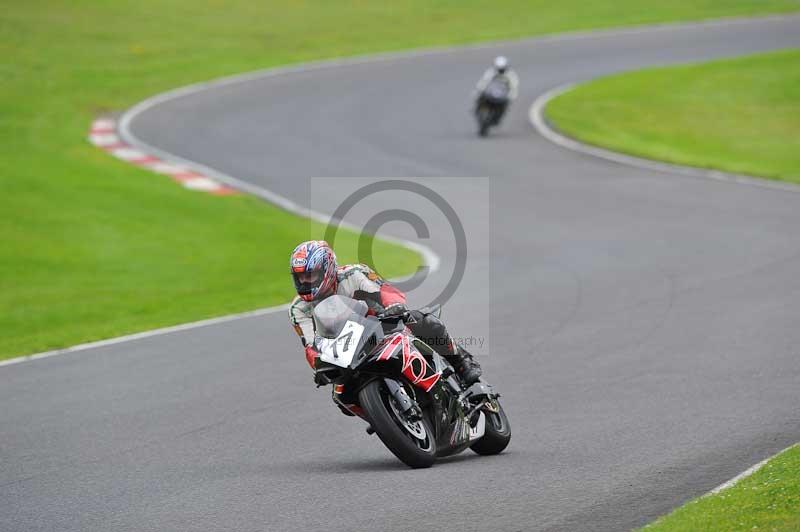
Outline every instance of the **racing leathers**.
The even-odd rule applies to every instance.
[[[519,79],[517,75],[514,71],[509,69],[503,72],[498,71],[493,67],[486,70],[476,85],[476,95],[480,96],[486,89],[492,81],[496,79],[502,81],[508,86],[509,92],[509,99],[512,101],[517,98],[518,93]]]
[[[340,266],[337,271],[336,294],[367,302],[370,314],[380,314],[393,309],[405,310],[406,296],[383,279],[367,266],[362,264]],[[443,322],[434,315],[415,310],[409,312],[411,318],[406,324],[414,335],[424,341],[449,361],[468,384],[477,381],[481,374],[480,366],[475,362],[467,351],[453,342]],[[296,297],[290,307],[289,314],[291,322],[304,347],[307,362],[313,370],[318,354],[313,346],[314,332],[313,311],[320,300],[308,301]]]

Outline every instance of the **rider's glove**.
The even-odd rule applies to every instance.
[[[320,353],[311,345],[305,345],[305,353],[306,359],[309,365],[314,370],[316,366],[316,360]]]
[[[404,303],[394,303],[385,307],[384,312],[384,316],[389,317],[402,317],[409,311]]]

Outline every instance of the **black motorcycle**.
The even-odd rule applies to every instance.
[[[508,107],[510,100],[510,88],[507,83],[500,79],[493,79],[478,97],[475,106],[475,114],[478,124],[478,134],[483,137],[487,135],[490,127],[499,125]]]
[[[401,316],[368,316],[366,303],[335,294],[318,304],[314,312],[316,335],[314,343],[320,354],[316,364],[318,382],[333,385],[333,400],[346,415],[362,417],[369,425],[367,433],[376,433],[384,444],[403,462],[413,468],[431,467],[437,457],[459,453],[468,447],[478,454],[485,455],[498,454],[506,448],[511,438],[509,422],[498,400],[499,396],[483,378],[471,386],[465,386],[459,379],[452,366],[429,346],[411,333],[404,323],[412,318],[407,313]],[[439,307],[423,310],[438,315]]]

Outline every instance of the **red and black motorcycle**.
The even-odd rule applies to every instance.
[[[336,294],[318,304],[314,312],[316,335],[314,343],[320,354],[316,363],[318,381],[333,385],[333,400],[346,415],[362,417],[369,423],[368,433],[376,433],[390,451],[411,468],[431,467],[437,457],[455,454],[469,448],[481,455],[499,454],[508,446],[511,435],[508,419],[498,400],[499,396],[483,378],[469,387],[461,382],[450,364],[423,341],[413,335],[405,325],[410,316],[368,316],[366,303]],[[440,308],[432,308],[425,312],[438,313]]]

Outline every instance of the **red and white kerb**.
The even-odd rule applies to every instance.
[[[209,177],[196,172],[182,166],[169,163],[126,144],[117,134],[115,120],[108,118],[100,118],[93,121],[88,138],[89,142],[119,159],[162,175],[167,175],[187,189],[206,192],[219,196],[237,194],[236,190],[220,183]]]

